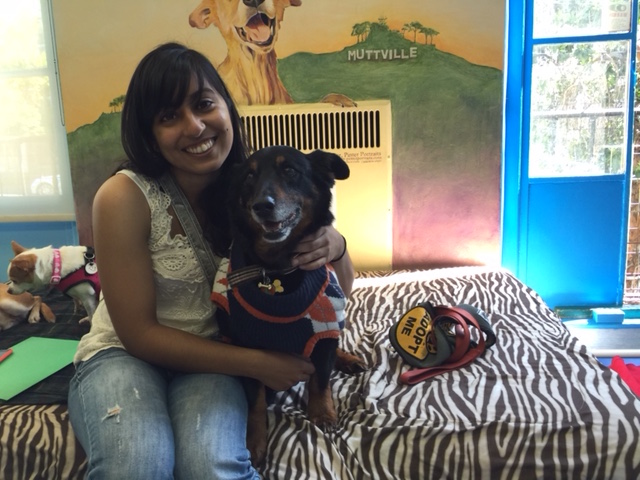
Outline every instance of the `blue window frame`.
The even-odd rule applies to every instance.
[[[503,156],[502,264],[541,293],[550,304],[567,305],[620,304],[622,299],[632,157],[637,18],[638,0],[609,0],[607,10],[601,0],[535,0],[526,2],[509,0],[507,11],[507,35],[505,49],[505,68]],[[612,103],[609,98],[594,110],[580,105],[551,112],[547,97],[540,102],[540,77],[540,57],[548,52],[584,56],[587,51],[595,60],[593,78],[600,82],[606,77],[617,89],[617,101]],[[588,72],[592,62],[583,62],[585,75],[579,72],[576,84],[583,89],[583,96],[591,86]],[[595,65],[601,57],[598,50],[625,58],[615,64]],[[612,65],[624,66],[617,76],[609,76]],[[589,205],[570,203],[598,198]],[[572,222],[573,211],[584,217]],[[590,259],[595,259],[593,268],[584,267]],[[547,164],[538,165],[547,152]],[[572,233],[576,233],[574,244],[570,246]],[[547,224],[550,232],[539,233]],[[560,85],[555,85],[557,92],[564,93]],[[598,137],[593,134],[599,127],[601,133]],[[554,142],[549,139],[555,135],[560,139]],[[547,112],[539,107],[546,102]],[[609,67],[598,72],[596,67]],[[564,165],[557,168],[553,162]]]

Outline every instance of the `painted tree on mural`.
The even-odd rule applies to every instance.
[[[357,36],[357,43],[361,43],[362,41],[366,40],[366,37],[370,30],[371,23],[367,21],[358,23],[353,26],[351,36]]]
[[[407,23],[402,27],[402,31],[392,30],[388,26],[386,17],[380,17],[374,22],[368,21],[360,22],[353,25],[351,35],[357,38],[356,43],[359,44],[364,42],[373,34],[377,32],[391,32],[396,33],[404,38],[404,32],[409,32],[413,33],[413,42],[417,44],[417,35],[422,33],[425,37],[425,44],[433,44],[433,37],[440,33],[432,28],[423,26],[420,22],[416,21]]]
[[[112,100],[109,104],[112,113],[120,111],[122,106],[124,103],[125,99],[125,95],[120,95]]]
[[[425,39],[425,45],[428,44],[433,45],[433,38],[439,34],[439,32],[431,27],[427,27],[421,24],[421,22],[415,21],[404,23],[401,32],[404,38],[404,33],[413,33],[413,42],[417,44],[418,38],[418,34],[424,35]]]
[[[379,17],[377,22],[372,22],[370,26],[370,35],[373,35],[377,33],[381,33],[386,35],[390,33],[396,34],[400,37],[404,37],[402,32],[397,30],[393,30],[388,26],[386,17]]]
[[[437,30],[423,25],[418,21],[408,22],[404,24],[401,30],[393,30],[388,26],[386,17],[380,17],[375,21],[365,21],[354,24],[352,28],[351,35],[357,37],[357,44],[362,43],[374,37],[378,33],[392,33],[404,38],[407,33],[413,34],[412,39],[413,43],[418,43],[419,34],[424,35],[424,45],[434,45],[434,37],[440,34]]]
[[[425,28],[421,23],[417,21],[412,21],[414,22],[405,23],[402,28],[402,31],[405,32],[413,33],[413,42],[416,43],[417,41],[417,36],[418,32],[420,32]]]
[[[425,44],[433,45],[433,38],[438,35],[439,35],[439,32],[429,27],[421,27],[420,31],[425,37]]]

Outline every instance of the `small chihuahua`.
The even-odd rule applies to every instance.
[[[32,292],[42,288],[55,288],[73,299],[86,310],[87,315],[80,322],[90,322],[97,306],[100,290],[100,284],[97,267],[92,247],[78,246],[65,246],[58,248],[49,247],[27,249],[13,240],[11,244],[15,257],[9,262],[8,273],[9,282],[8,287],[9,293],[18,294],[25,292]]]

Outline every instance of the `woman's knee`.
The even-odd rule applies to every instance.
[[[182,436],[176,439],[176,450],[175,471],[177,479],[183,479],[204,478],[221,480],[228,479],[252,479],[259,478],[251,463],[249,453],[246,447],[246,430],[225,430],[224,426],[219,424],[215,427],[215,431],[204,432],[211,429],[203,424],[201,429],[189,438]]]
[[[131,401],[125,399],[120,404],[116,404],[102,413],[94,412],[95,417],[86,422],[90,426],[78,437],[88,456],[88,479],[134,478],[139,479],[172,479],[175,462],[175,445],[168,415],[162,422],[162,415],[152,413],[148,410],[137,409]]]
[[[166,383],[159,371],[129,356],[125,352],[107,351],[106,353],[80,366],[72,382],[69,398],[70,419],[75,432],[88,457],[88,478],[173,478],[173,473],[175,449],[171,424],[166,402]]]
[[[236,378],[219,375],[190,375],[175,380],[170,392],[171,412],[176,444],[176,478],[215,478],[220,479],[259,478],[251,465],[246,444],[247,403],[241,383]]]

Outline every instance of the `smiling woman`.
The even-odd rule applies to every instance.
[[[42,10],[40,0],[27,0],[3,6],[0,18],[0,44],[4,45],[0,52],[0,102],[3,106],[3,114],[0,118],[0,201],[2,205],[1,221],[55,220],[74,220],[74,213],[69,164],[64,128],[61,112],[54,57],[55,51],[48,9]]]

